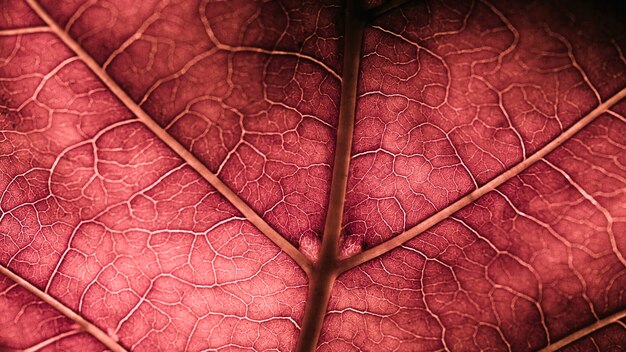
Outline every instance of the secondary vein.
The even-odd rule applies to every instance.
[[[90,334],[111,350],[115,352],[124,352],[127,351],[110,336],[95,325],[91,323],[76,313],[59,301],[50,295],[44,292],[7,268],[1,265],[0,266],[0,273],[12,280],[32,294],[45,302],[76,323],[86,332]]]
[[[254,226],[292,258],[307,274],[311,267],[310,261],[296,248],[276,231],[264,220],[231,189],[225,184],[198,159],[163,128],[137,104],[77,42],[57,24],[55,20],[34,0],[27,0],[29,5],[44,21],[59,38],[88,66],[123,104],[149,129],[184,160],[190,166],[212,185],[215,189],[244,215]]]
[[[390,251],[396,248],[424,232],[476,200],[522,172],[543,158],[592,122],[599,116],[608,111],[614,105],[626,97],[626,88],[624,88],[599,105],[584,117],[533,154],[482,186],[451,204],[445,208],[416,225],[391,239],[343,261],[339,265],[338,272],[343,272]]]

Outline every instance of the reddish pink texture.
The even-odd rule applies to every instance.
[[[588,336],[586,336],[562,349],[563,352],[622,352],[626,350],[626,323],[622,321],[617,321],[619,322],[610,325]]]
[[[86,332],[80,331],[80,327],[71,320],[60,313],[45,302],[39,299],[6,277],[0,277],[0,327],[0,350],[20,350],[37,346],[41,346],[37,351],[49,352],[54,351],[66,351],[70,352],[89,351],[105,351],[106,347]]]
[[[592,5],[553,4],[546,2],[452,2],[414,2],[380,18],[365,34],[353,155],[345,216],[346,232],[364,236],[367,247],[375,245],[405,230],[506,170],[540,148],[595,107],[601,98],[607,98],[626,84],[626,61],[619,56],[625,45],[620,36],[623,26],[612,29],[612,19],[600,16]]]
[[[334,3],[289,1],[260,4],[248,1],[209,2],[205,1],[159,2],[133,2],[118,0],[92,4],[82,1],[68,1],[60,5],[55,1],[43,1],[44,6],[68,31],[152,117],[200,159],[255,210],[295,245],[306,235],[318,235],[322,231],[329,189],[340,84],[331,72],[340,72],[341,59],[338,35],[342,21],[339,7]],[[272,50],[287,54],[267,54]]]
[[[120,341],[123,346],[141,351],[220,348],[232,344],[255,349],[293,349],[306,294],[306,279],[292,261],[248,222],[197,174],[141,124],[128,118],[132,116],[54,36],[47,34],[33,34],[3,39],[3,54],[13,64],[2,67],[3,88],[12,94],[3,95],[0,186],[3,190],[0,200],[0,262]],[[19,340],[18,331],[8,330],[0,334],[9,342]],[[59,331],[45,327],[41,336],[52,336]],[[42,317],[35,314],[30,319],[31,326]]]
[[[322,350],[359,350],[375,343],[381,350],[428,351],[448,349],[455,351],[492,350],[536,350],[623,308],[625,304],[624,241],[626,193],[618,191],[626,188],[626,181],[623,175],[626,126],[624,122],[606,114],[547,157],[548,163],[541,161],[463,210],[399,248],[340,277],[334,289],[322,337]],[[612,249],[611,239],[616,242],[618,248]]]
[[[90,321],[130,351],[226,349],[293,350],[300,333],[308,283],[304,274],[287,256],[131,114],[77,57],[52,33],[10,34],[4,31],[0,45],[0,263]],[[626,85],[624,25],[617,10],[569,1],[497,2],[417,1],[385,14],[366,26],[359,83],[356,121],[340,258],[347,258],[403,232],[531,155]],[[622,101],[548,156],[498,188],[407,243],[342,275],[335,283],[318,350],[473,351],[534,351],[624,309],[626,237],[626,101]],[[342,63],[343,3],[327,1],[208,1],[42,0],[43,7],[147,113],[214,172],[277,231],[312,259],[319,252],[330,187],[340,93]],[[0,280],[0,348],[26,348],[75,328],[69,320],[5,278]],[[624,325],[612,324],[567,347],[572,350],[618,350],[624,346]],[[22,1],[0,0],[0,30],[44,26]],[[103,349],[94,339],[82,333],[59,340],[48,350]]]
[[[7,29],[24,28],[43,25],[43,21],[37,16],[23,0],[0,0],[0,29]]]

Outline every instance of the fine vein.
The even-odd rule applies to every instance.
[[[93,336],[113,352],[123,352],[127,351],[110,336],[95,325],[91,323],[54,298],[41,290],[2,265],[0,265],[0,273],[12,280],[22,287],[54,308],[67,317],[75,322],[86,332]]]
[[[100,79],[135,116],[149,129],[183,159],[189,165],[204,178],[223,196],[243,214],[252,224],[286,253],[306,272],[310,270],[311,263],[302,253],[283,237],[264,220],[232,190],[225,184],[199,160],[149,116],[99,65],[69,34],[63,30],[35,0],[26,0],[32,9],[46,22],[51,29]]]
[[[599,105],[584,117],[533,154],[526,159],[513,166],[506,171],[472,192],[461,198],[435,214],[409,229],[391,239],[354,256],[344,260],[340,263],[339,272],[343,272],[390,251],[405,243],[415,237],[434,226],[471,203],[519,174],[538,161],[542,159],[547,155],[601,115],[606,112],[614,105],[626,97],[626,88],[624,88],[608,99]]]
[[[556,351],[562,348],[567,345],[572,343],[583,337],[587,336],[598,330],[611,324],[619,322],[622,319],[626,317],[626,309],[625,309],[611,315],[592,324],[580,329],[573,333],[565,337],[554,343],[549,344],[548,346],[540,350],[539,352],[549,352]]]

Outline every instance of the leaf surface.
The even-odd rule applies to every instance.
[[[626,224],[626,31],[623,4],[571,2],[311,1],[99,1],[0,1],[0,284],[0,345],[3,350],[190,350],[449,351],[624,350]]]

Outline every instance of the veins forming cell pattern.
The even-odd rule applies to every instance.
[[[626,258],[626,68],[623,8],[568,1],[507,2],[497,1],[250,1],[0,0],[0,311],[0,348],[12,350],[162,350],[439,351],[509,350],[620,351],[626,347]]]

